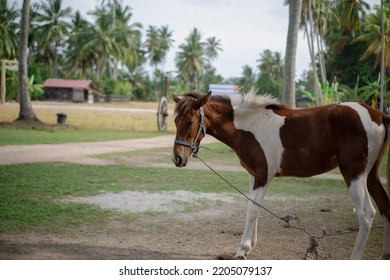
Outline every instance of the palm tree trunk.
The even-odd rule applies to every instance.
[[[310,34],[311,54],[310,53],[313,72],[314,82],[316,97],[316,106],[319,106],[322,101],[322,96],[318,77],[316,61],[315,62],[314,47],[314,27],[312,14],[311,3],[309,2],[308,8],[309,18],[310,30]]]
[[[324,83],[325,83],[327,79],[326,78],[325,70],[324,66],[323,55],[321,50],[320,41],[320,37],[317,31],[317,29],[315,33],[315,34],[317,46],[319,60],[320,66],[321,81]]]
[[[295,93],[296,57],[297,43],[299,28],[300,18],[301,12],[302,0],[291,0],[289,6],[289,22],[287,38],[285,58],[284,72],[283,87],[283,94],[282,98],[284,103],[293,108],[296,106]]]
[[[27,64],[27,56],[28,36],[29,20],[30,0],[24,0],[23,2],[21,23],[20,36],[20,45],[18,57],[18,89],[20,100],[20,110],[18,120],[23,120],[29,122],[34,122],[38,121],[32,108],[30,97],[28,90]]]
[[[381,78],[380,91],[380,111],[383,112],[384,107],[383,100],[384,96],[385,76],[385,51],[384,24],[384,5],[383,0],[381,0],[381,69],[380,74]]]

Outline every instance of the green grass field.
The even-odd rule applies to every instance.
[[[209,171],[185,169],[157,168],[152,169],[125,165],[103,166],[98,166],[52,163],[45,164],[25,164],[6,166],[0,166],[0,233],[25,230],[33,226],[62,228],[73,227],[83,222],[96,223],[114,214],[109,211],[101,210],[92,206],[72,203],[64,203],[60,201],[73,196],[86,196],[95,195],[106,192],[137,191],[162,191],[185,190],[195,192],[232,193],[236,192]],[[339,194],[347,195],[347,190],[342,180],[322,179],[276,178],[271,185],[269,195],[278,194],[296,196],[333,195]],[[245,193],[248,189],[248,176],[243,172],[220,172]]]
[[[52,144],[67,143],[90,142],[131,139],[146,138],[169,134],[171,132],[145,131],[117,130],[111,129],[83,129],[65,128],[59,127],[53,130],[40,130],[25,128],[20,128],[0,126],[0,146],[9,145],[34,144]]]

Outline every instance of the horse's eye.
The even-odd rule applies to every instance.
[[[193,120],[188,120],[187,122],[187,126],[192,126],[193,122]]]

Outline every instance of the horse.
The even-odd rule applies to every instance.
[[[362,259],[373,221],[377,211],[372,202],[370,196],[373,198],[384,221],[384,238],[381,259],[390,259],[390,206],[389,197],[380,180],[379,169],[381,161],[389,142],[390,117],[364,104],[351,102],[322,106],[314,108],[292,109],[269,95],[259,95],[253,90],[246,94],[212,95],[212,92],[202,95],[196,92],[192,92],[182,95],[172,95],[176,104],[174,121],[177,129],[171,157],[174,164],[178,167],[186,166],[189,156],[198,152],[201,140],[207,133],[229,146],[237,155],[241,164],[249,174],[250,199],[259,204],[248,202],[245,227],[235,258],[246,259],[250,251],[257,244],[257,222],[260,211],[260,206],[273,177],[289,176],[306,178],[332,170],[338,166],[347,186],[356,210],[359,224],[359,230],[350,259]],[[387,182],[390,182],[390,156],[387,165]]]

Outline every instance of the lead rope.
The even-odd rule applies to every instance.
[[[359,230],[340,231],[333,233],[328,233],[323,227],[321,236],[314,235],[307,231],[305,228],[290,224],[290,220],[297,220],[299,223],[299,218],[294,214],[288,214],[283,217],[281,217],[252,199],[240,190],[226,179],[214,169],[209,165],[200,157],[198,156],[198,152],[200,148],[204,148],[209,149],[205,147],[200,146],[193,155],[193,157],[198,159],[216,175],[232,188],[234,189],[248,200],[275,217],[287,223],[287,226],[302,231],[310,237],[310,245],[307,249],[306,253],[304,257],[305,260],[312,259],[318,259],[320,256],[318,248],[320,244],[319,245],[319,240],[327,236],[334,236],[338,235],[354,233]],[[370,229],[383,228],[383,226],[375,226]]]
[[[277,218],[289,224],[289,220],[294,219],[299,220],[296,216],[295,214],[290,214],[283,217],[279,216],[270,210],[255,201],[248,196],[231,183],[221,175],[201,158],[196,154],[194,154],[194,157],[197,158],[207,167],[216,175],[231,187],[234,189],[247,199],[259,207],[272,215]]]

